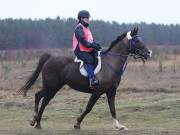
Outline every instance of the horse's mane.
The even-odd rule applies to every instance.
[[[110,51],[116,44],[124,38],[126,37],[127,32],[124,32],[122,35],[118,36],[115,40],[111,42],[111,44],[107,50],[105,50],[106,53]]]

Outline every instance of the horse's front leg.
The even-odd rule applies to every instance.
[[[101,93],[97,92],[96,92],[92,94],[89,100],[85,110],[80,116],[81,117],[78,117],[76,122],[74,126],[75,129],[80,129],[80,125],[85,116],[91,111],[96,102],[99,98],[101,95]]]
[[[113,120],[113,127],[117,130],[127,130],[129,129],[124,126],[125,125],[120,124],[118,120],[117,119],[116,115],[115,102],[116,89],[112,90],[111,90],[106,93],[108,100],[108,102],[110,110]]]

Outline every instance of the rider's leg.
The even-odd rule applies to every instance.
[[[86,65],[87,63],[87,69],[86,69],[88,73],[89,83],[90,88],[92,88],[93,89],[95,85],[96,87],[99,83],[99,81],[95,78],[94,71],[95,57],[96,57],[94,52],[93,51],[91,52],[86,55],[86,60],[87,58],[86,63],[87,61]]]
[[[94,66],[91,64],[86,64],[87,66],[86,70],[87,70],[89,80],[90,78],[91,80],[94,76]]]
[[[94,88],[93,87],[98,85],[99,82],[98,81],[95,77],[94,72],[94,59],[93,55],[88,52],[84,52],[83,51],[76,53],[76,55],[79,59],[83,60],[83,62],[87,65],[85,67],[87,68],[85,68],[88,74],[89,84],[90,88]]]
[[[87,64],[86,69],[88,74],[89,84],[90,88],[94,88],[93,87],[98,85],[99,83],[97,79],[95,78],[94,71],[94,66],[91,64]]]

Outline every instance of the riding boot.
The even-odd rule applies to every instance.
[[[95,89],[93,88],[99,85],[99,81],[95,78],[94,71],[94,66],[90,64],[87,64],[87,70],[89,81],[89,85],[90,89]]]

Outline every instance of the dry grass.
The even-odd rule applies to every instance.
[[[0,116],[0,129],[1,133],[6,134],[59,134],[57,133],[66,134],[118,134],[120,133],[112,130],[111,119],[106,99],[104,95],[100,99],[93,110],[82,123],[82,131],[77,131],[73,130],[73,124],[77,116],[81,113],[87,102],[90,95],[70,90],[66,85],[49,104],[43,117],[42,124],[44,130],[40,131],[34,130],[28,125],[28,121],[31,119],[34,103],[34,94],[41,86],[41,79],[40,77],[26,98],[19,96],[16,92],[23,84],[27,78],[32,72],[35,69],[38,59],[33,57],[28,59],[26,58],[20,58],[16,60],[11,59],[1,60],[0,65],[0,109],[1,107]],[[167,56],[159,57],[149,61],[144,66],[142,62],[136,61],[129,61],[128,65],[123,77],[116,96],[116,105],[118,117],[124,125],[130,128],[130,132],[120,132],[123,134],[135,135],[136,134],[178,134],[180,123],[180,81],[180,55],[169,55]],[[160,59],[162,64],[162,72],[159,68],[159,63]]]

